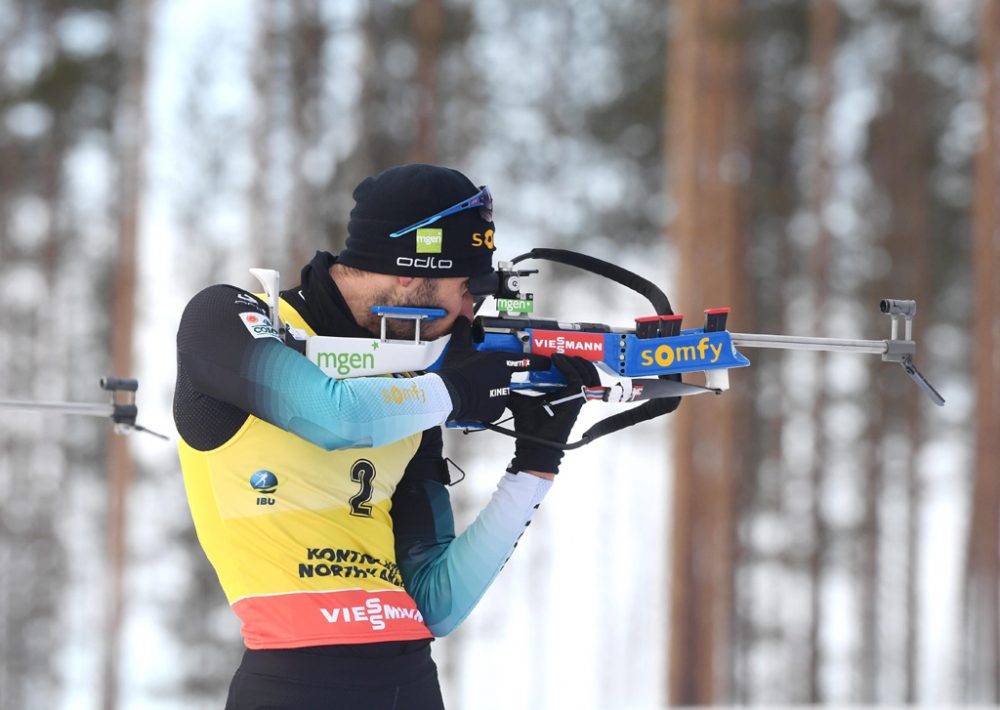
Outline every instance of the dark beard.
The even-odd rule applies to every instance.
[[[393,296],[391,291],[387,290],[378,295],[373,305],[399,307],[424,308],[440,308],[438,297],[437,284],[428,278],[420,284],[408,297]],[[414,340],[416,327],[415,321],[386,318],[386,334],[389,339]],[[379,318],[373,314],[374,325],[369,329],[376,333],[380,333]],[[421,340],[432,339],[427,337],[421,328]]]

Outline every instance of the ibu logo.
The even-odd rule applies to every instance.
[[[274,505],[276,501],[270,496],[275,493],[278,483],[277,476],[272,472],[265,470],[257,470],[250,478],[250,484],[253,490],[263,495],[257,497],[256,502],[257,506],[270,505]]]

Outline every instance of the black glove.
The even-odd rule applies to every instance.
[[[480,352],[473,349],[471,322],[466,318],[460,315],[455,321],[446,355],[438,374],[446,385],[452,400],[453,409],[448,419],[452,421],[471,421],[493,422],[502,415],[509,397],[511,375],[515,372],[530,370],[546,370],[551,367],[549,358],[545,356],[504,352]]]
[[[544,439],[562,444],[566,443],[580,411],[586,400],[582,397],[548,407],[551,413],[545,409],[548,402],[575,394],[581,394],[582,387],[600,386],[600,379],[594,364],[584,359],[555,353],[551,358],[552,362],[567,379],[567,387],[549,396],[512,395],[508,404],[514,415],[515,431],[528,433]],[[557,473],[560,462],[564,454],[563,450],[518,438],[515,447],[515,454],[507,471],[515,472],[528,470],[546,473]]]

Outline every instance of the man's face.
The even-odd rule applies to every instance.
[[[468,289],[468,277],[427,278],[417,277],[405,284],[401,282],[391,296],[385,296],[379,303],[396,306],[431,308],[439,308],[448,311],[444,317],[431,321],[424,321],[421,325],[421,339],[426,340],[434,340],[450,332],[457,317],[462,315],[471,320],[473,316],[473,298]],[[415,327],[412,321],[387,319],[387,334],[393,339],[413,339]]]

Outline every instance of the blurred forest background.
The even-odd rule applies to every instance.
[[[212,0],[0,0],[0,399],[99,401],[101,374],[139,376],[140,423],[172,434],[173,335],[183,302],[208,282],[251,285],[248,266],[278,267],[287,286],[315,249],[339,250],[354,186],[367,175],[405,161],[457,166],[496,195],[499,254],[508,258],[538,245],[571,248],[616,261],[659,283],[694,326],[703,308],[732,305],[731,331],[880,339],[889,335],[880,297],[916,298],[917,363],[949,402],[936,409],[897,368],[872,357],[747,350],[754,367],[734,373],[728,395],[685,401],[677,413],[574,453],[519,552],[462,630],[434,644],[447,701],[455,708],[654,708],[672,704],[1000,704],[1000,293],[999,0],[580,0],[569,4],[516,0]],[[237,625],[193,536],[174,446],[143,435],[116,438],[99,419],[0,413],[0,708],[220,708],[241,651]],[[626,325],[649,309],[586,277],[548,268],[533,286],[545,315]],[[454,435],[448,445],[470,476],[452,491],[461,525],[486,502],[510,442]]]

